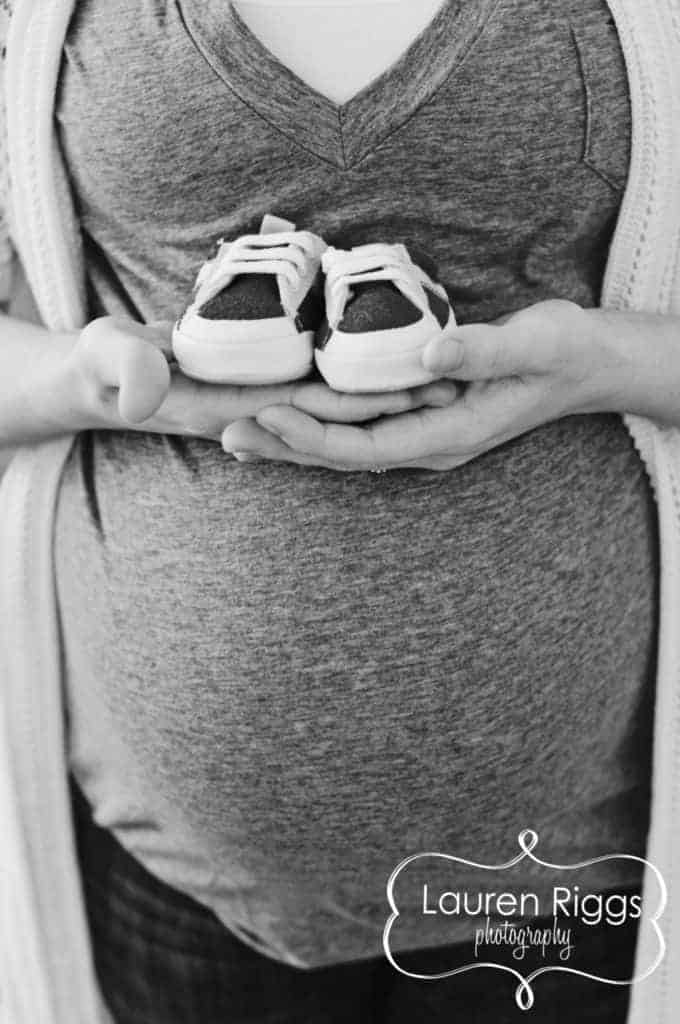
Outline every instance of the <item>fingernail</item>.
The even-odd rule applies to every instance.
[[[452,382],[442,382],[441,385],[437,385],[433,387],[431,395],[431,400],[444,404],[451,404],[458,398],[459,392],[459,388]]]
[[[432,372],[453,369],[462,362],[463,348],[461,343],[453,339],[436,342],[426,348],[423,354],[423,366]]]
[[[256,416],[256,419],[259,425],[263,427],[270,433],[278,437],[281,437],[280,429],[276,423],[272,423],[265,412]]]

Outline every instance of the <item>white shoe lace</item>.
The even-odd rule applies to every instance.
[[[425,310],[427,306],[422,290],[422,280],[430,281],[422,270],[412,262],[404,245],[377,244],[362,245],[348,251],[329,248],[322,255],[322,267],[326,276],[328,320],[331,325],[336,327],[341,319],[353,284],[372,281],[388,281],[397,285],[400,289],[418,308]]]
[[[222,239],[217,243],[220,247],[215,257],[205,262],[198,273],[194,287],[196,299],[209,290],[212,296],[239,274],[271,274],[283,277],[293,289],[299,286],[310,259],[319,256],[318,243],[310,232],[291,232],[270,234],[244,235],[227,244]]]

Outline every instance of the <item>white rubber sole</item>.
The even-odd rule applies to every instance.
[[[254,337],[250,340],[209,339],[195,337],[180,330],[176,323],[172,337],[174,354],[181,370],[186,376],[209,383],[218,383],[240,385],[260,385],[281,383],[302,378],[308,374],[313,364],[313,332],[294,333],[289,336],[269,338]]]
[[[412,388],[434,381],[441,376],[427,371],[422,365],[422,355],[426,346],[437,333],[430,330],[418,331],[418,336],[408,343],[403,336],[390,352],[386,341],[387,332],[379,332],[373,336],[335,334],[325,350],[316,349],[314,355],[316,365],[329,386],[337,391],[350,393],[391,391]],[[446,328],[456,323],[451,316]]]

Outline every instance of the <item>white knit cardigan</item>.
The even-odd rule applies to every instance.
[[[57,487],[73,438],[65,438],[17,454],[0,487],[0,1019],[6,1024],[103,1024],[111,1020],[96,983],[75,851],[69,798],[60,639],[51,548]],[[608,0],[619,30],[629,74],[633,114],[632,165],[605,276],[602,305],[612,308],[680,314],[680,0]],[[9,30],[5,80],[10,190],[4,212],[11,227],[12,247],[18,253],[46,325],[55,330],[76,329],[85,323],[84,272],[78,225],[54,130],[54,98],[63,40],[75,0],[18,0]],[[661,607],[653,773],[653,799],[647,856],[664,874],[670,899],[661,923],[669,951],[656,972],[633,988],[628,1024],[673,1024],[680,1019],[680,525],[680,432],[629,416],[625,419],[649,472],[657,497],[661,543]],[[656,941],[650,928],[641,929],[636,974],[642,974],[655,959]],[[653,914],[658,889],[651,870],[645,875],[645,915]],[[6,22],[7,0],[0,0],[0,22]],[[0,236],[0,261],[11,253]],[[7,266],[0,268],[0,281],[8,281]],[[535,991],[540,1005],[540,978]]]

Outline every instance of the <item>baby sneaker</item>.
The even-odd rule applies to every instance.
[[[220,240],[216,255],[203,264],[196,279],[192,301],[173,328],[173,351],[180,368],[186,375],[206,382],[257,385],[284,382],[305,376],[312,367],[314,336],[324,317],[323,278],[320,261],[327,244],[311,232],[297,231],[292,223],[266,214],[258,235],[244,235],[231,242]]]
[[[430,273],[413,260],[403,244],[368,244],[344,251],[328,247],[322,256],[322,268],[326,276],[325,287],[326,319],[316,338],[315,361],[323,377],[333,389],[345,392],[384,391],[413,387],[434,380],[435,376],[422,366],[421,355],[428,342],[456,323],[446,290],[434,277],[435,271],[424,257],[419,263],[428,263]]]

